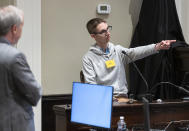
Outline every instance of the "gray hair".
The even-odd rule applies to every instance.
[[[23,11],[14,6],[10,5],[2,8],[0,8],[0,36],[5,36],[10,30],[13,25],[19,26],[23,21]]]

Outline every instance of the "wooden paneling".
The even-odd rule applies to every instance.
[[[161,103],[154,102],[150,103],[150,114],[151,126],[152,128],[157,127],[165,127],[170,121],[189,120],[189,101],[183,102],[185,101],[165,101]],[[136,127],[139,126],[139,127],[143,126],[144,122],[143,104],[139,102],[133,103],[134,104],[120,103],[114,102],[113,107],[112,120],[112,124],[111,124],[113,129],[116,129],[118,120],[120,116],[125,116],[125,120],[127,124],[128,128]],[[54,109],[56,116],[56,131],[68,131],[85,130],[90,128],[90,127],[79,124],[75,124],[70,122],[71,111],[71,107],[69,107],[66,105],[55,105],[53,109]]]
[[[55,131],[55,114],[53,110],[53,106],[55,105],[70,104],[71,104],[71,94],[68,94],[64,95],[54,95],[42,96],[42,131]]]

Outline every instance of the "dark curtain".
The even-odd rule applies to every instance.
[[[178,84],[174,66],[173,57],[173,51],[175,47],[182,46],[187,46],[184,39],[178,17],[175,2],[175,0],[143,0],[138,23],[134,32],[130,47],[132,48],[134,47],[146,45],[159,42],[163,40],[177,40],[177,42],[172,44],[171,50],[161,51],[157,54],[147,57],[141,60],[135,61],[138,67],[146,79],[149,85],[149,91],[155,85],[160,82],[165,82],[169,81],[175,84]],[[147,92],[145,84],[132,64],[129,65],[130,85],[130,94],[134,94],[135,98]],[[178,89],[174,88],[167,84],[163,84],[153,90],[154,98],[168,99],[177,98]]]

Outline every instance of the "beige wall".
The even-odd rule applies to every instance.
[[[0,7],[2,7],[8,5],[15,5],[16,1],[17,0],[0,0]]]
[[[107,20],[109,24],[113,26],[112,35],[112,42],[128,47],[130,43],[133,28],[133,24],[135,24],[138,17],[137,13],[138,14],[142,0],[42,0],[42,76],[43,94],[47,95],[50,94],[66,94],[72,92],[72,81],[80,81],[79,77],[79,73],[81,69],[81,62],[82,56],[86,53],[88,49],[94,42],[90,37],[85,27],[85,25],[89,19],[96,17],[101,17]],[[112,10],[109,16],[100,16],[96,14],[96,6],[100,3],[106,3],[111,5]],[[134,21],[132,24],[132,20]]]
[[[183,33],[184,37],[185,37],[185,41],[189,44],[189,23],[188,25],[189,21],[189,13],[185,13],[188,12],[189,12],[189,7],[188,9],[189,3],[189,1],[187,0],[174,0],[176,1],[176,5],[179,18]]]

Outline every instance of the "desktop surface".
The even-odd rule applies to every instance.
[[[155,102],[157,101],[150,103],[150,108],[151,116],[150,114],[151,120],[151,128],[154,129],[161,129],[163,130],[171,120],[189,120],[189,101],[175,100],[167,100],[160,103]],[[115,130],[117,127],[117,123],[121,115],[125,117],[125,120],[129,129],[131,129],[136,126],[136,131],[143,131],[138,129],[137,127],[143,127],[144,122],[143,111],[142,107],[143,105],[141,102],[137,101],[132,104],[124,103],[113,102],[112,120],[111,124],[111,128]],[[68,131],[75,131],[84,127],[88,129],[92,128],[89,126],[82,125],[73,123],[70,122],[71,110],[71,106],[63,105],[54,105],[53,109],[56,115],[56,131],[63,131],[61,130]],[[61,123],[65,123],[64,125]],[[185,123],[189,123],[189,122],[187,122]]]

